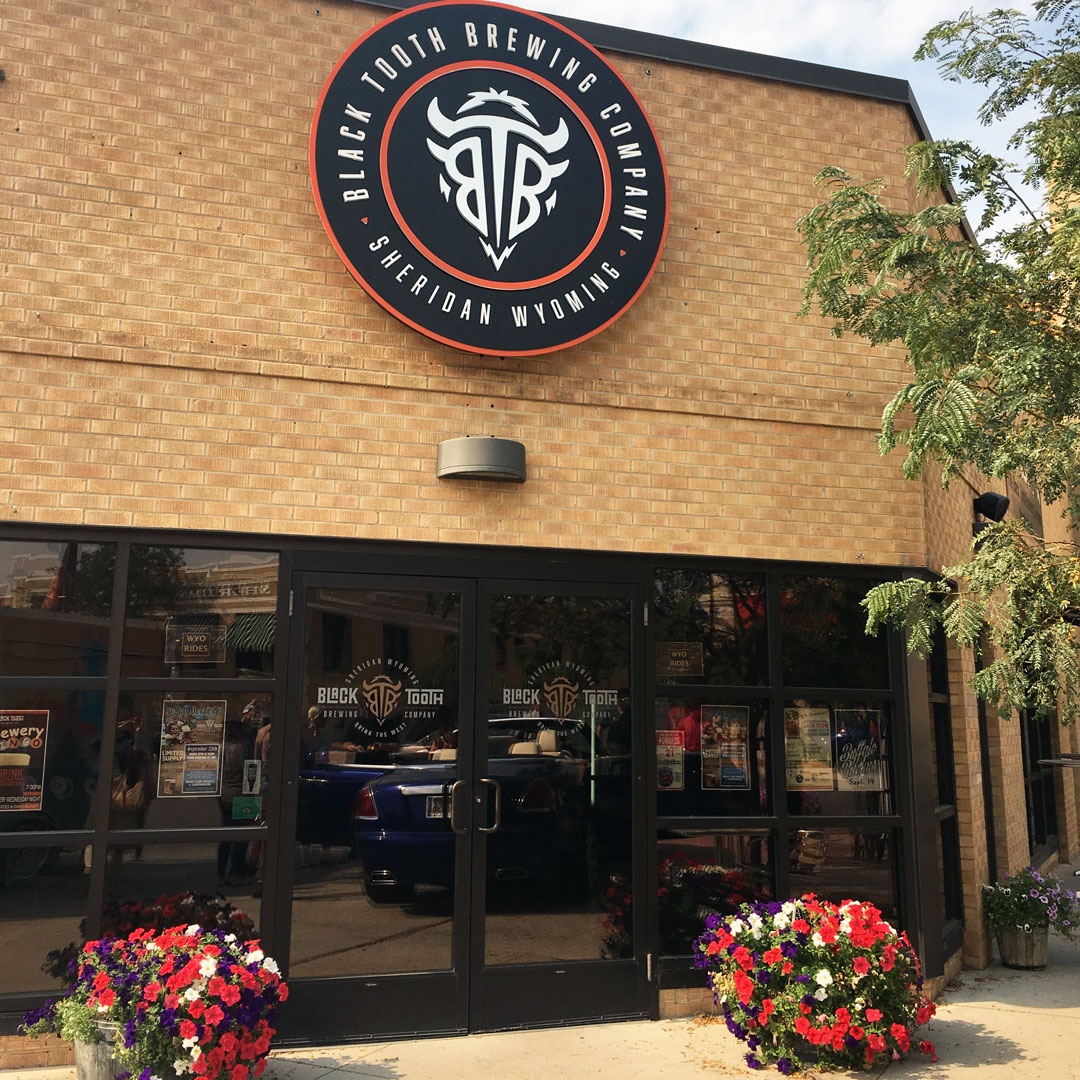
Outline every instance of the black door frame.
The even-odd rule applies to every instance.
[[[478,717],[487,715],[489,660],[486,644],[491,595],[496,592],[625,597],[631,606],[630,673],[632,716],[645,715],[644,611],[645,593],[642,578],[612,582],[578,575],[567,565],[552,565],[553,576],[537,575],[537,564],[512,568],[529,572],[496,577],[481,573],[478,564],[448,566],[445,560],[391,560],[394,566],[371,567],[372,559],[357,554],[309,569],[297,558],[290,579],[291,618],[283,744],[288,762],[299,760],[290,750],[299,745],[306,657],[306,608],[309,589],[321,587],[436,588],[461,595],[459,710],[462,718],[471,712],[473,724],[460,724],[459,762],[466,763],[457,778],[468,781],[470,808],[468,836],[456,845],[452,969],[448,971],[290,979],[292,999],[282,1031],[283,1042],[335,1041],[454,1033],[647,1016],[654,1011],[644,905],[635,905],[635,955],[632,959],[484,967],[486,836],[477,830],[481,813],[474,796],[486,768],[486,740],[475,737]],[[293,846],[298,814],[298,768],[284,766],[277,819],[270,825],[279,852],[274,895],[276,952],[284,970],[288,971],[294,877]],[[647,897],[646,751],[645,725],[638,720],[633,729],[632,825],[635,893]],[[347,1031],[349,1014],[378,1020]],[[423,1001],[423,1024],[417,1024],[417,1001]]]

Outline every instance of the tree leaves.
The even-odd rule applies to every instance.
[[[1022,168],[964,141],[918,142],[908,150],[908,171],[931,204],[913,214],[891,208],[880,180],[860,182],[836,166],[817,177],[828,197],[797,223],[807,249],[809,272],[801,311],[817,308],[831,323],[834,336],[855,333],[875,345],[902,346],[910,359],[911,379],[884,408],[878,443],[883,454],[905,446],[904,475],[917,480],[932,462],[940,465],[943,486],[972,471],[994,479],[1019,473],[1051,502],[1063,498],[1070,527],[1080,526],[1080,113],[1080,4],[1063,0],[1036,0],[1034,21],[1018,11],[967,12],[930,29],[916,57],[936,60],[944,78],[983,84],[990,91],[980,113],[985,122],[1005,117],[1021,106],[1034,106],[1038,114],[1018,128],[1009,145],[1028,160]],[[985,628],[995,651],[973,684],[980,695],[1007,711],[1033,704],[1048,710],[1066,693],[1065,720],[1074,717],[1079,688],[1075,631],[1060,615],[1080,603],[1075,545],[1046,546],[1019,521],[984,532],[966,562],[942,571],[952,584],[907,581],[879,586],[867,596],[868,632],[886,623],[906,629],[912,647],[924,652],[938,623],[960,644],[975,648]],[[981,247],[972,241],[964,213],[975,205],[980,209]],[[1032,206],[1023,185],[1041,184],[1049,195],[1045,206]],[[956,193],[953,202],[941,202],[942,189]]]

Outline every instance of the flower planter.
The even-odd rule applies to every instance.
[[[76,1080],[114,1080],[121,1068],[112,1056],[112,1047],[119,1030],[119,1024],[106,1021],[99,1021],[95,1024],[101,1037],[99,1042],[74,1041]]]
[[[1036,927],[1031,929],[1016,928],[1010,929],[996,929],[996,934],[1002,965],[1008,968],[1026,970],[1043,970],[1047,964],[1049,927]]]

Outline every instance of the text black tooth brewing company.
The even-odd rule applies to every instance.
[[[310,146],[310,168],[315,199],[327,233],[351,273],[382,306],[411,327],[438,341],[479,354],[526,355],[563,349],[599,333],[627,310],[645,287],[659,259],[667,229],[668,195],[665,165],[654,131],[636,96],[598,52],[555,20],[498,4],[446,2],[415,7],[386,19],[354,43],[332,71],[315,111]]]

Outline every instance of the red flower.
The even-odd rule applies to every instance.
[[[781,951],[778,947],[773,947],[765,952],[762,958],[764,963],[770,965],[779,962],[784,957]]]
[[[874,1022],[879,1021],[882,1017],[882,1013],[877,1008],[868,1008],[866,1011],[866,1016],[869,1021]]]
[[[196,1025],[190,1020],[185,1019],[180,1022],[180,1034],[183,1039],[188,1039],[196,1037],[198,1029]]]
[[[862,1028],[854,1026],[849,1029],[848,1033],[853,1038],[858,1041],[863,1038],[864,1032]]]
[[[927,1040],[924,1040],[919,1043],[919,1050],[924,1054],[930,1055],[934,1062],[938,1061],[934,1045]]]
[[[789,974],[793,969],[793,963],[790,961],[785,961],[782,966],[781,971],[782,974],[785,975]]]
[[[853,968],[856,973],[860,975],[867,975],[870,970],[870,963],[866,958],[861,956],[855,958],[853,962]]]
[[[206,1023],[215,1027],[225,1019],[225,1012],[216,1004],[205,1010],[205,1014],[204,1018]]]
[[[806,1036],[810,1028],[810,1024],[805,1016],[799,1016],[795,1021],[795,1029],[798,1034]]]
[[[188,1008],[188,1012],[194,1019],[198,1019],[202,1017],[204,1012],[205,1007],[202,1001],[197,999],[189,1003]]]
[[[793,930],[800,933],[809,933],[810,929],[809,923],[805,920],[801,918],[793,920],[792,925]]]
[[[880,1035],[872,1033],[867,1036],[867,1042],[870,1048],[875,1052],[879,1052],[885,1049],[886,1045],[885,1039]]]
[[[232,1069],[230,1073],[231,1080],[247,1080],[248,1071],[248,1067],[242,1064],[237,1064]]]

